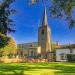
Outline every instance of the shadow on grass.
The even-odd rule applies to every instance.
[[[71,75],[72,72],[72,75],[75,75],[75,66],[69,66],[68,64],[66,67],[65,65],[61,64],[60,65],[56,63],[56,64],[53,63],[53,64],[52,63],[50,64],[50,63],[41,63],[41,64],[40,63],[31,63],[31,64],[26,64],[26,63],[18,63],[18,64],[13,64],[13,65],[12,64],[0,64],[0,75],[27,75],[25,74],[26,71],[30,72],[29,71],[34,71],[35,72],[35,70],[39,69],[40,70],[42,69],[43,70],[43,69],[48,69],[49,70],[51,69],[51,70],[58,70],[58,71],[55,72],[55,71],[54,71],[55,75],[67,75],[68,74],[68,75]],[[42,75],[49,75],[49,74],[42,74]],[[59,71],[59,70],[61,70]],[[73,74],[74,73],[74,74]]]

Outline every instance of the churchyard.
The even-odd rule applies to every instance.
[[[75,75],[75,63],[63,62],[49,62],[51,63],[47,62],[43,63],[44,62],[36,63],[31,62],[33,63],[28,63],[24,62],[26,63],[0,63],[0,75]]]

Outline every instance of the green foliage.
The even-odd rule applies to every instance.
[[[2,0],[2,3],[0,3],[0,33],[7,35],[7,32],[14,32],[13,26],[14,26],[13,20],[10,18],[9,18],[15,11],[15,10],[10,8],[11,3],[15,1],[13,0]]]
[[[7,33],[10,32],[14,32],[15,31],[13,27],[14,25],[13,21],[10,17],[13,13],[14,15],[15,10],[10,8],[10,5],[16,0],[2,0],[2,2],[0,4],[0,56],[10,54],[14,53],[12,54],[14,54],[17,48],[16,45],[15,41],[10,37],[7,37]]]
[[[75,5],[75,0],[52,0],[52,6],[50,7],[50,11],[53,16],[57,16],[58,18],[62,18],[64,15],[65,19],[65,21],[66,19],[68,23],[70,28],[71,28],[75,25],[75,21],[73,17],[73,12]]]
[[[68,23],[69,24],[69,28],[71,28],[75,26],[75,19],[73,17],[73,12],[75,5],[75,0],[29,0],[27,1],[31,1],[32,5],[35,4],[39,4],[39,2],[41,2],[45,5],[46,2],[52,2],[50,3],[51,7],[49,8],[50,10],[50,14],[55,17],[60,18],[65,17],[65,19]]]
[[[56,51],[57,50],[53,49],[53,60],[55,63],[56,59]]]
[[[74,61],[75,63],[75,54],[67,54],[67,58],[69,62],[73,61],[72,62]]]
[[[15,54],[17,51],[17,47],[15,41],[14,42],[13,38],[9,37],[7,37],[2,34],[2,36],[0,37],[2,37],[0,41],[1,41],[0,44],[0,56],[12,54]]]
[[[0,33],[0,48],[1,48],[8,44],[9,38],[10,37],[5,36],[5,35]]]

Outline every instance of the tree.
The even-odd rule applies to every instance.
[[[59,18],[65,17],[65,19],[68,23],[69,24],[69,28],[70,28],[74,27],[75,23],[75,21],[73,17],[73,12],[75,5],[75,0],[31,0],[32,4],[38,3],[37,4],[40,2],[45,3],[47,1],[52,3],[50,3],[51,5],[49,9],[51,15],[56,17]]]
[[[10,17],[13,13],[14,15],[15,10],[14,9],[10,9],[10,6],[12,2],[13,4],[14,0],[2,0],[2,3],[0,3],[0,33],[7,35],[8,32],[14,32],[15,30],[14,31],[13,26],[14,24],[12,19],[10,19]]]
[[[5,35],[0,33],[0,48],[1,48],[8,44],[7,40],[8,41],[9,41],[9,37],[8,39],[6,35],[5,37]]]
[[[2,34],[1,36],[2,38],[0,41],[3,41],[1,42],[3,43],[0,42],[0,46],[1,46],[0,49],[0,56],[4,56],[12,54],[13,55],[17,53],[17,47],[16,42],[12,39],[14,38],[8,37],[6,36]],[[2,47],[1,45],[2,44]]]
[[[10,8],[11,3],[12,3],[16,0],[2,0],[2,2],[0,4],[0,56],[12,54],[15,54],[17,50],[17,47],[15,41],[14,42],[13,38],[7,36],[7,33],[9,32],[13,32],[16,30],[13,29],[14,23],[12,22],[14,22],[10,17],[13,13],[14,15],[15,10]]]
[[[70,28],[74,27],[75,23],[75,21],[73,17],[73,12],[75,5],[75,0],[52,0],[52,6],[50,7],[50,11],[52,15],[59,17],[58,18],[62,17],[61,18],[64,16],[66,21],[67,21],[69,25],[69,29]]]

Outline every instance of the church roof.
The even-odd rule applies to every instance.
[[[19,44],[17,45],[18,49],[24,49],[25,50],[29,48],[37,48],[38,46],[38,42],[33,42],[31,43],[25,43]]]
[[[55,48],[57,49],[68,49],[75,48],[75,44],[71,44],[69,45],[60,45]]]
[[[47,19],[46,8],[44,8],[44,12],[42,24],[43,26],[47,26],[48,24]]]

